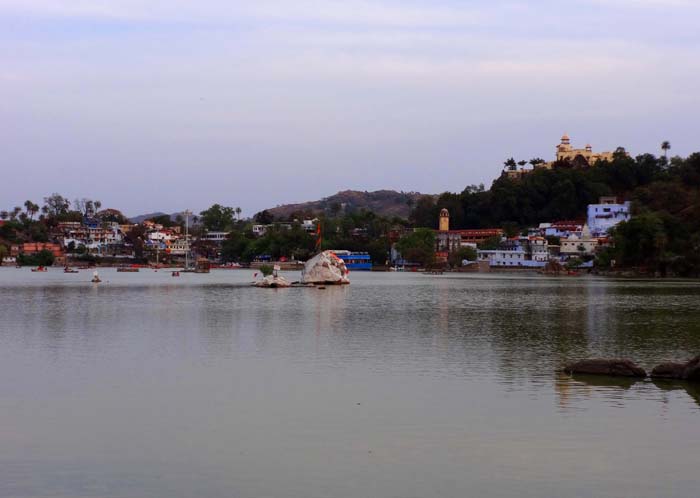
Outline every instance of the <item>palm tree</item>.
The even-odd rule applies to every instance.
[[[240,220],[240,216],[242,212],[242,209],[240,207],[236,207],[235,209],[236,215],[238,219],[239,220]]]
[[[667,155],[669,150],[671,149],[671,145],[669,141],[663,141],[661,145],[661,149],[662,149],[664,154],[664,158],[667,160]]]
[[[517,164],[513,158],[512,157],[503,163],[506,169],[511,171],[515,171],[517,167]]]
[[[0,219],[5,220],[9,217],[9,212],[5,210],[1,210],[3,211],[0,211]]]
[[[26,213],[29,217],[30,220],[33,220],[33,216],[39,211],[39,206],[31,201],[32,200],[27,200],[24,204],[26,212]]]
[[[13,220],[17,218],[17,216],[21,213],[22,209],[21,207],[17,206],[15,206],[10,214],[10,218]]]

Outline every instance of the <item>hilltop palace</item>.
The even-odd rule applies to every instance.
[[[534,165],[534,168],[552,169],[557,162],[568,162],[575,167],[588,167],[593,165],[598,161],[612,161],[614,152],[593,152],[592,146],[588,144],[582,149],[576,149],[571,146],[570,137],[565,133],[561,138],[561,142],[556,147],[556,157],[555,161],[541,163]],[[507,176],[512,179],[518,179],[530,171],[521,167],[520,169],[506,170]]]

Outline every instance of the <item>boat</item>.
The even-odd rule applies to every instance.
[[[172,277],[178,277],[180,276],[180,272],[178,271],[173,271],[172,273]]]
[[[139,272],[139,268],[138,267],[122,266],[120,267],[118,267],[116,271],[119,272]]]
[[[333,253],[344,261],[345,265],[348,270],[361,271],[372,271],[372,263],[370,255],[365,252],[353,252],[345,250],[334,250]]]
[[[31,269],[32,272],[46,272],[48,271],[46,267],[42,266],[39,266],[36,268]]]
[[[79,273],[79,270],[70,268],[71,267],[67,266],[65,267],[64,268],[64,273]]]
[[[101,280],[97,271],[94,271],[92,280],[90,281],[93,283],[100,283],[101,281]]]
[[[194,271],[196,273],[210,273],[211,264],[210,263],[206,258],[201,258],[197,259]]]

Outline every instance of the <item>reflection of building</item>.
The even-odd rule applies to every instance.
[[[599,236],[603,236],[607,235],[608,231],[619,223],[630,219],[630,202],[618,203],[616,197],[601,197],[598,204],[592,204],[588,205],[587,219],[589,227],[593,235]]]

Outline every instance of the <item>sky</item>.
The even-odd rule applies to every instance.
[[[551,160],[562,133],[570,134],[574,147],[592,143],[594,150],[611,150],[620,145],[632,153],[658,152],[663,139],[672,142],[671,154],[684,156],[700,149],[697,127],[700,105],[700,1],[696,0],[462,0],[259,0],[243,2],[232,0],[0,0],[0,208],[5,209],[58,192],[69,198],[90,197],[131,216],[156,211],[202,210],[214,203],[241,207],[246,215],[280,204],[318,199],[346,189],[368,190],[387,189],[433,193],[462,190],[467,184],[492,183],[507,158]]]

